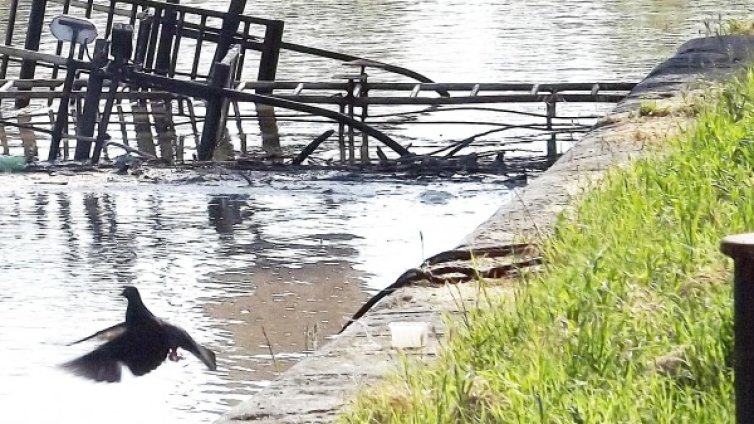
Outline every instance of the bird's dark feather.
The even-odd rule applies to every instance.
[[[112,357],[108,344],[105,344],[91,352],[76,359],[62,365],[62,367],[77,375],[97,381],[114,382],[120,381],[121,377],[121,365],[117,360]]]
[[[77,343],[97,337],[103,337],[111,339],[93,351],[61,366],[76,374],[97,381],[118,382],[121,376],[121,364],[127,366],[135,376],[141,376],[157,368],[166,358],[169,352],[180,347],[190,352],[198,358],[211,370],[216,370],[216,358],[213,352],[196,343],[186,331],[179,327],[170,324],[154,316],[144,305],[136,288],[127,287],[122,294],[129,300],[125,322],[108,328],[73,343]]]
[[[112,340],[125,332],[127,323],[123,322],[104,329],[86,337],[68,344],[70,346],[76,344],[95,338],[99,338],[107,340]]]

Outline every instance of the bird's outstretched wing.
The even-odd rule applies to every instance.
[[[186,331],[179,327],[167,323],[163,323],[171,342],[170,345],[180,347],[191,353],[199,359],[212,371],[216,370],[216,355],[210,350],[205,348],[194,341],[194,340]]]
[[[104,329],[86,337],[68,344],[70,346],[76,344],[95,338],[100,338],[106,340],[112,340],[116,338],[124,333],[126,329],[126,324],[127,323],[123,322]]]
[[[79,376],[91,379],[96,381],[117,382],[121,380],[121,364],[119,360],[114,357],[111,342],[108,342],[91,352],[69,362],[63,364],[60,366]]]

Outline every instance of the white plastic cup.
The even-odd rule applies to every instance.
[[[425,322],[391,322],[388,324],[391,335],[391,343],[393,348],[419,348],[424,346],[428,335],[429,323]]]

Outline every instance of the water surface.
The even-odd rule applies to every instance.
[[[154,184],[134,177],[88,176],[0,176],[0,347],[0,421],[37,423],[152,422],[209,423],[326,340],[365,298],[429,255],[451,248],[511,195],[507,187],[495,178],[461,178],[457,181],[380,179],[365,181],[328,174],[284,175],[254,174],[252,186],[234,176],[189,184]],[[445,82],[513,82],[638,80],[685,40],[704,31],[703,20],[745,14],[748,1],[561,1],[441,0],[301,1],[249,2],[247,13],[286,20],[286,41],[318,46],[403,65]],[[111,385],[91,383],[60,372],[55,365],[93,348],[93,343],[69,348],[64,344],[122,320],[126,302],[116,295],[124,283],[138,286],[152,312],[188,329],[197,340],[219,353],[218,372],[208,372],[193,358],[167,364],[146,376]],[[344,71],[338,63],[289,53],[282,56],[279,73],[282,79],[322,80]],[[421,143],[469,136],[468,126],[394,127],[395,135]],[[281,132],[307,140],[324,129],[316,124],[281,123]],[[181,2],[224,10],[227,1]],[[477,112],[467,112],[458,119],[478,117]]]

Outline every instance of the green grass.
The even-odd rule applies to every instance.
[[[469,312],[468,320],[452,323],[446,348],[436,363],[427,367],[408,363],[405,371],[381,386],[364,391],[355,405],[339,417],[341,422],[370,423],[500,422],[523,423],[614,423],[619,422],[694,423],[733,422],[731,264],[719,251],[719,240],[726,235],[754,229],[754,72],[750,71],[738,81],[723,87],[707,110],[698,114],[696,125],[627,168],[611,172],[604,181],[581,197],[569,218],[561,217],[557,230],[545,243],[544,250],[548,263],[543,273],[526,277],[511,298],[491,300],[490,307]]]

